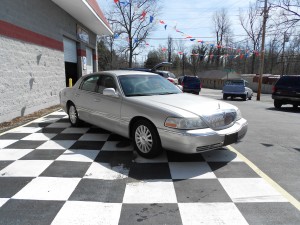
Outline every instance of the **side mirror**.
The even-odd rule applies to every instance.
[[[105,88],[103,91],[103,95],[108,96],[115,97],[119,97],[119,94],[116,92],[114,88]]]

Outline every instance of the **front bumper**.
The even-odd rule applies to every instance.
[[[186,153],[197,153],[206,151],[220,148],[220,147],[234,143],[241,139],[245,136],[247,132],[248,124],[245,119],[240,119],[232,126],[226,129],[222,130],[213,130],[209,128],[205,129],[193,130],[180,130],[162,129],[158,129],[158,130],[163,148],[179,152]]]

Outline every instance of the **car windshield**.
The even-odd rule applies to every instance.
[[[181,90],[173,84],[167,80],[158,75],[123,75],[118,77],[119,81],[120,81],[121,87],[126,97],[133,96],[138,96],[157,95],[176,94],[181,93]]]

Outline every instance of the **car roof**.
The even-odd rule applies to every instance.
[[[98,75],[104,74],[108,74],[116,77],[126,75],[151,75],[160,76],[154,73],[142,71],[133,70],[129,70],[125,69],[127,70],[110,70],[98,72],[92,73],[84,76],[95,75],[100,74]]]

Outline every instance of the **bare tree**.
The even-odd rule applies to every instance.
[[[216,34],[217,42],[217,48],[216,55],[217,53],[216,64],[218,68],[222,47],[223,43],[226,37],[230,36],[232,34],[231,27],[231,23],[228,16],[227,11],[227,10],[223,8],[220,10],[215,12],[213,16],[212,21],[214,25],[214,33]]]
[[[281,25],[282,24],[290,28],[291,27],[295,26],[296,24],[300,22],[300,0],[274,0],[271,2],[271,6],[276,9],[279,9],[280,11],[280,15],[282,19]]]
[[[158,2],[157,0],[128,0],[126,1],[117,1],[114,7],[114,11],[111,18],[110,22],[118,25],[119,29],[118,34],[124,33],[128,35],[128,39],[129,67],[132,67],[133,60],[133,56],[140,53],[134,53],[141,44],[143,44],[145,40],[154,29],[155,24],[153,20],[159,13]]]
[[[256,56],[255,52],[258,51],[262,34],[262,18],[260,15],[260,11],[257,4],[250,4],[247,13],[243,13],[241,10],[239,17],[241,25],[250,39],[252,46],[253,53],[252,58],[252,63],[250,72],[253,74],[254,73],[255,65],[255,60]]]

